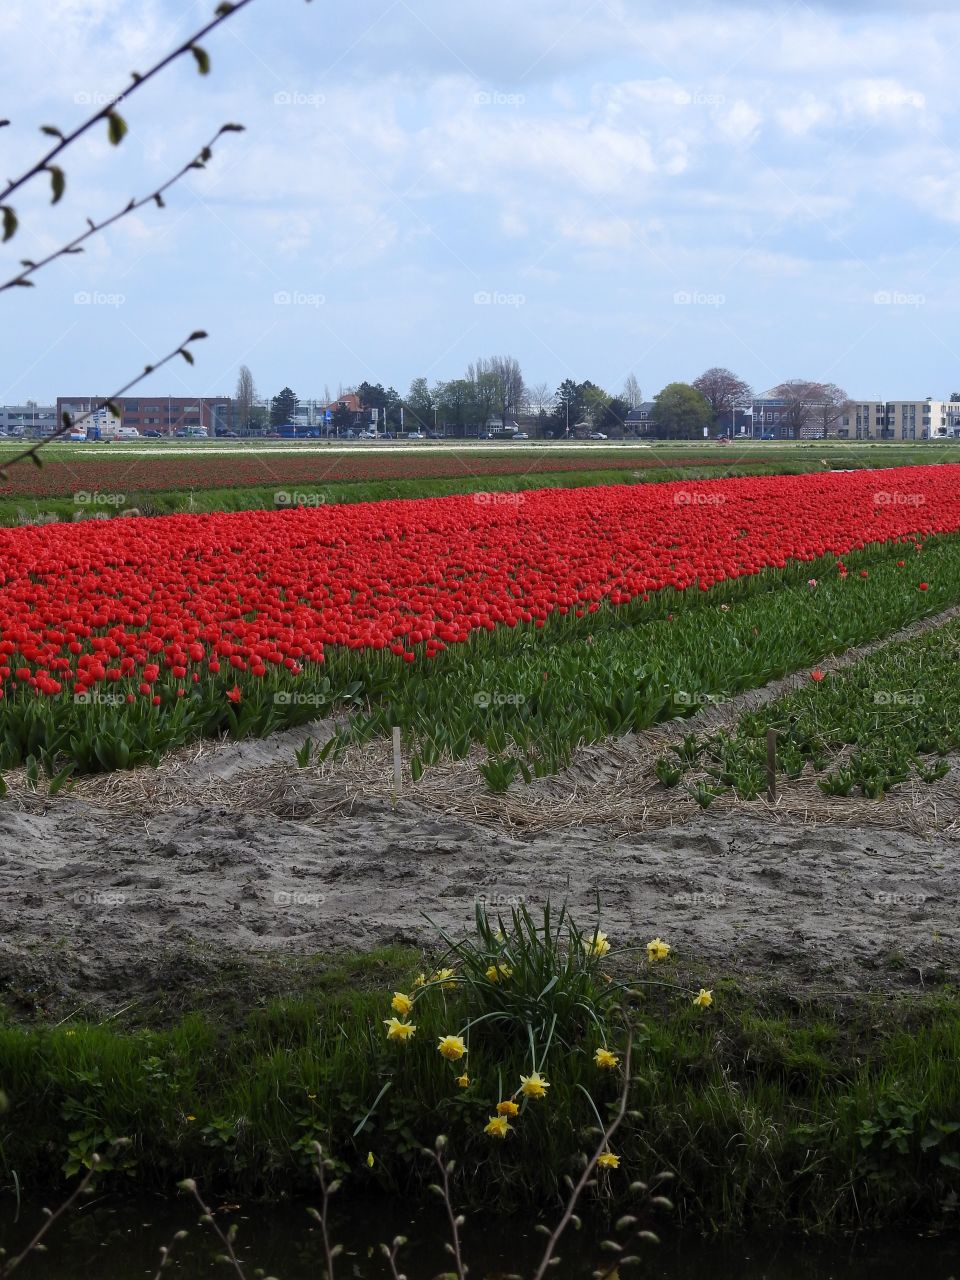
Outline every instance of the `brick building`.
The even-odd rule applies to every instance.
[[[122,412],[121,426],[136,428],[140,433],[157,432],[165,436],[189,427],[204,427],[212,438],[217,432],[232,429],[233,406],[231,397],[174,397],[153,395],[136,398],[122,397],[117,402]],[[65,411],[76,417],[89,412],[103,397],[59,397],[57,401],[57,420],[61,420],[61,414]]]

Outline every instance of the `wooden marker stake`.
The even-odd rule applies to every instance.
[[[770,803],[775,804],[777,800],[777,783],[776,779],[777,763],[777,731],[771,727],[767,732],[766,738],[767,754],[767,792]]]
[[[393,804],[395,808],[401,792],[401,731],[399,726],[394,726],[392,730],[393,756]]]

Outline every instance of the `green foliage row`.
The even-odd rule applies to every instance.
[[[952,621],[915,638],[891,644],[853,665],[741,717],[733,730],[688,737],[656,765],[663,784],[674,785],[687,773],[694,770],[710,779],[702,793],[707,802],[731,788],[742,799],[754,799],[766,786],[766,737],[769,729],[777,730],[777,762],[779,773],[792,781],[811,773],[825,795],[860,794],[877,800],[910,778],[928,784],[945,777],[951,768],[947,756],[960,748],[960,682],[956,679],[960,657],[960,623]]]

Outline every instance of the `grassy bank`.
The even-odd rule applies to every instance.
[[[644,962],[610,954],[609,973],[630,979],[601,1023],[561,1019],[541,1069],[551,1083],[547,1099],[531,1101],[505,1141],[483,1132],[494,1107],[530,1069],[530,1045],[495,1022],[473,1026],[467,1059],[450,1063],[436,1052],[437,1037],[455,1031],[464,995],[435,986],[415,1008],[416,1040],[398,1046],[383,1035],[393,990],[409,991],[424,958],[408,950],[392,949],[327,963],[319,958],[290,990],[245,1009],[241,983],[233,1010],[217,1012],[206,1002],[166,1025],[142,1025],[123,1014],[109,1024],[5,1025],[0,1029],[0,1076],[10,1104],[0,1121],[3,1180],[28,1195],[60,1186],[114,1136],[133,1140],[103,1176],[120,1190],[171,1189],[178,1178],[192,1175],[213,1193],[275,1196],[312,1187],[311,1146],[318,1139],[336,1161],[348,1191],[417,1197],[431,1177],[419,1150],[443,1130],[457,1159],[457,1199],[463,1206],[552,1211],[598,1116],[606,1120],[620,1087],[619,1073],[598,1068],[592,1054],[604,1042],[621,1054],[629,1026],[636,1038],[632,1113],[616,1139],[622,1166],[603,1175],[616,1201],[631,1180],[666,1168],[677,1174],[673,1192],[682,1222],[708,1229],[784,1224],[815,1229],[939,1222],[960,1190],[960,1003],[955,992],[833,998],[744,989],[733,980],[682,970],[672,955],[650,974]],[[709,979],[713,1006],[696,1008],[688,992]],[[458,1087],[456,1075],[469,1070],[470,1086]]]

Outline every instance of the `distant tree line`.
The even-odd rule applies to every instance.
[[[519,361],[511,355],[479,357],[468,365],[463,377],[431,382],[424,376],[414,378],[405,397],[393,387],[365,381],[330,400],[332,430],[337,434],[358,425],[358,416],[369,423],[374,413],[380,426],[390,430],[443,431],[457,435],[479,434],[498,426],[507,430],[520,421],[537,436],[557,438],[584,433],[608,436],[640,433],[663,439],[694,439],[736,430],[747,421],[743,415],[758,399],[749,384],[729,369],[713,366],[690,383],[676,382],[666,385],[648,406],[641,425],[635,413],[644,403],[637,376],[629,374],[620,393],[611,393],[594,382],[567,378],[554,390],[546,383],[526,384]],[[844,390],[832,383],[792,378],[772,388],[763,398],[776,401],[776,434],[797,438],[815,428],[818,434],[828,434],[848,411],[851,401]],[[293,420],[299,401],[289,386],[273,397],[268,410],[258,398],[250,369],[241,367],[235,397],[236,421],[244,434],[285,425]],[[359,410],[343,398],[349,394],[358,397]],[[758,433],[771,424],[762,420],[754,430]]]

